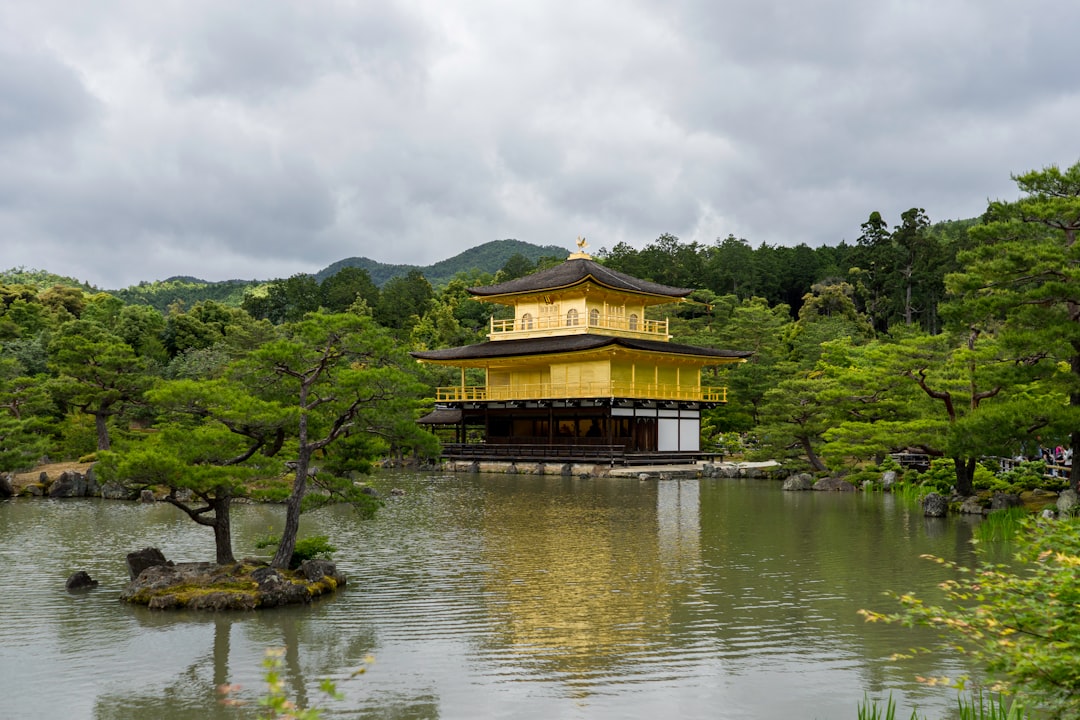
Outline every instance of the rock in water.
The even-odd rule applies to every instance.
[[[979,500],[978,496],[968,496],[963,502],[959,510],[960,514],[968,514],[983,515],[987,513]]]
[[[60,498],[83,497],[87,496],[87,484],[86,477],[80,473],[72,471],[65,471],[60,474],[59,478],[50,485],[48,491],[48,496],[52,498]]]
[[[814,484],[812,489],[816,491],[831,491],[850,492],[856,489],[852,484],[841,478],[833,477],[827,477],[819,480]]]
[[[142,550],[130,553],[126,557],[127,564],[130,578],[133,581],[137,579],[144,569],[151,567],[162,566],[173,566],[172,562],[167,560],[161,551],[156,548],[146,548]]]
[[[67,578],[65,587],[69,592],[73,592],[83,590],[88,590],[97,587],[99,583],[95,580],[85,571],[77,571]]]
[[[948,508],[948,502],[946,498],[938,493],[931,492],[922,499],[922,506],[924,511],[924,515],[928,517],[943,517],[947,514]]]
[[[787,491],[808,491],[814,489],[814,481],[813,476],[807,473],[800,473],[791,476],[785,480],[782,486],[782,490]]]

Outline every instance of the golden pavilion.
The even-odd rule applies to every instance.
[[[701,411],[726,402],[726,389],[701,385],[702,367],[742,362],[752,353],[672,343],[667,320],[649,318],[648,311],[656,306],[685,301],[692,290],[641,280],[597,264],[585,251],[585,242],[579,238],[577,250],[558,266],[500,284],[468,289],[473,298],[514,307],[513,319],[491,320],[487,342],[440,350],[411,352],[417,360],[461,368],[459,385],[436,388],[436,410],[420,422],[455,426],[454,443],[443,443],[447,458],[532,459],[563,461],[579,458],[693,459],[701,453],[700,434]],[[484,370],[484,385],[466,385],[466,369]]]

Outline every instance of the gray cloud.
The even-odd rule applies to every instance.
[[[21,142],[43,141],[65,132],[77,131],[80,125],[92,118],[96,109],[92,96],[86,92],[75,72],[59,60],[42,49],[33,47],[18,50],[0,45],[0,139],[0,143],[11,146]]]
[[[612,7],[554,0],[497,6],[479,2],[291,3],[190,2],[177,5],[110,0],[90,5],[63,0],[42,0],[9,9],[0,23],[0,265],[42,267],[111,288],[181,274],[211,279],[284,277],[360,254],[388,262],[432,263],[487,240],[505,237],[568,246],[581,234],[596,248],[623,241],[641,247],[665,231],[706,244],[731,232],[757,245],[853,241],[870,211],[879,210],[893,223],[908,206],[923,206],[934,220],[978,215],[989,198],[1016,196],[1010,173],[1078,160],[1074,125],[1080,93],[1071,76],[1072,29],[1080,25],[1080,7],[1066,1],[948,0],[931,4],[823,0],[811,4],[760,0],[631,2]]]

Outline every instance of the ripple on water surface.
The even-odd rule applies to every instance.
[[[0,650],[0,673],[17,689],[10,702],[20,717],[215,716],[214,684],[226,681],[256,688],[263,648],[287,645],[285,671],[290,691],[316,701],[318,678],[335,677],[348,696],[331,717],[459,718],[642,717],[659,714],[691,718],[729,718],[850,717],[865,692],[919,699],[924,710],[952,706],[951,694],[927,695],[913,683],[914,674],[955,674],[956,666],[909,667],[886,658],[912,643],[890,629],[868,626],[855,614],[860,607],[881,607],[883,589],[933,588],[940,578],[919,553],[953,557],[966,544],[952,525],[929,526],[871,498],[792,498],[759,484],[696,481],[648,483],[527,476],[455,476],[397,474],[374,477],[376,488],[403,487],[374,520],[360,521],[346,508],[331,508],[303,518],[302,534],[328,534],[350,585],[335,597],[303,609],[213,616],[155,613],[116,602],[125,581],[124,553],[153,545],[178,561],[213,557],[212,535],[169,507],[95,501],[21,501],[0,505],[0,571],[9,587],[0,597],[0,616],[6,618]],[[237,556],[257,554],[253,540],[281,527],[280,507],[240,506],[233,517]],[[63,591],[65,577],[80,568],[102,582],[98,590],[74,596]],[[370,653],[376,661],[362,678],[349,678]]]

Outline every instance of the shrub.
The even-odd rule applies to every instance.
[[[976,466],[973,482],[973,487],[977,490],[981,490],[995,492],[1009,492],[1013,491],[1013,487],[1007,480],[1000,476],[995,474],[980,464]]]
[[[289,564],[290,569],[299,568],[305,561],[316,558],[330,560],[338,548],[329,543],[328,537],[319,535],[297,539]],[[256,548],[278,547],[281,540],[280,536],[268,536],[256,542]]]
[[[898,475],[904,472],[903,466],[894,458],[890,455],[887,455],[881,462],[877,468],[882,472],[893,471],[897,473]]]
[[[951,458],[936,458],[931,461],[929,469],[919,476],[919,482],[930,491],[948,495],[956,484],[956,470],[954,462]],[[993,490],[1007,490],[1007,485],[1000,483],[993,472],[980,464],[976,464],[974,472],[973,485],[974,489]]]
[[[929,491],[938,492],[947,495],[956,482],[956,470],[953,461],[948,458],[937,458],[931,461],[929,469],[918,477],[920,484]]]
[[[1039,488],[1054,490],[1062,490],[1068,488],[1068,478],[1054,478],[1046,476],[1046,463],[1041,460],[1022,462],[1000,475],[1001,480],[1007,484],[1012,490],[1017,492],[1033,490]]]
[[[865,480],[880,486],[881,473],[867,469],[854,472],[844,477],[845,480],[857,487],[861,487]]]

